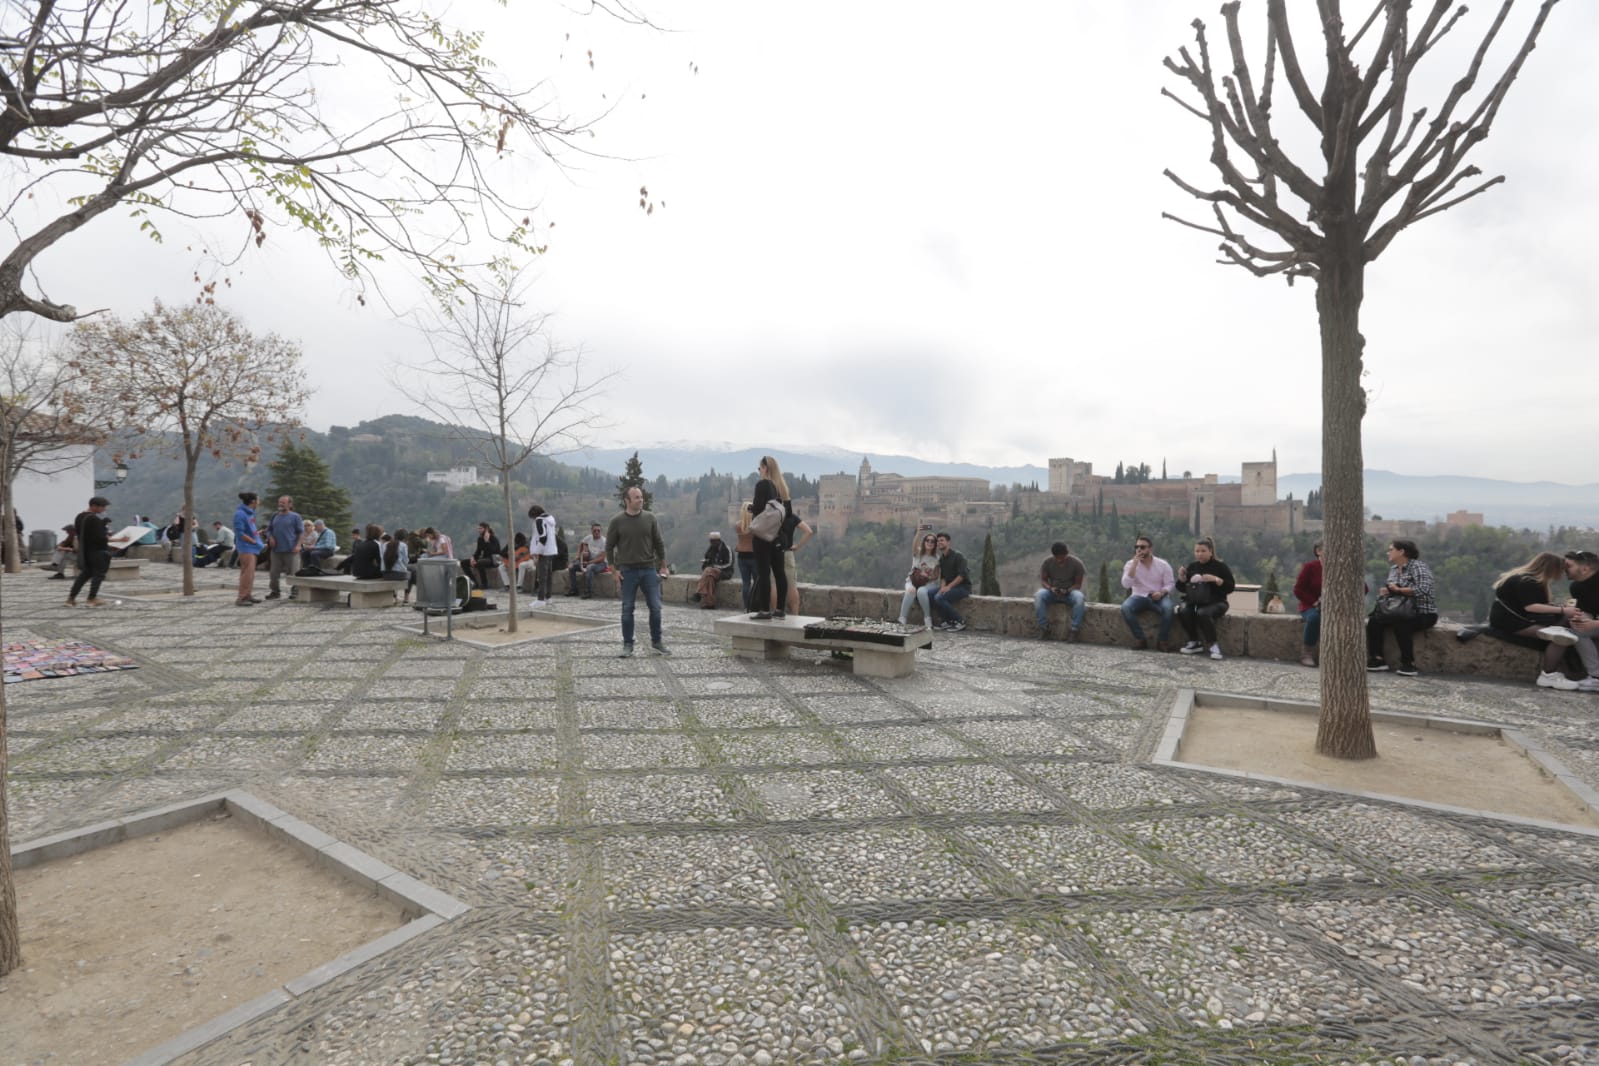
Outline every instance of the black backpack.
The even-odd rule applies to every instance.
[[[557,529],[555,537],[556,552],[552,559],[552,570],[564,570],[569,566],[568,546],[560,530]]]

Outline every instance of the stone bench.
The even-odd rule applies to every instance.
[[[137,558],[113,558],[110,563],[104,581],[128,581],[140,579],[143,560]],[[76,576],[78,563],[75,556],[66,562],[60,572],[64,575]]]
[[[347,596],[351,608],[358,609],[390,607],[395,603],[395,595],[404,591],[407,582],[381,579],[361,579],[345,576],[303,577],[291,576],[286,579],[296,590],[296,598],[307,603],[336,603]]]
[[[715,620],[713,629],[717,636],[730,638],[734,655],[742,658],[763,659],[783,659],[794,646],[825,650],[846,650],[852,652],[854,673],[864,676],[890,678],[909,676],[915,671],[915,650],[932,646],[932,632],[926,628],[908,627],[902,632],[873,634],[875,639],[842,635],[823,637],[807,636],[807,628],[846,628],[849,620],[804,616],[790,616],[784,619],[756,620],[742,614]]]

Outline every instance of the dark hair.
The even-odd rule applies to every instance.
[[[1137,541],[1142,540],[1147,541],[1149,544],[1152,551],[1154,543],[1153,538],[1146,534],[1139,532],[1141,533],[1135,533],[1135,548]]]
[[[239,500],[247,506],[252,506],[257,502],[259,498],[257,494],[253,492],[242,492],[238,494]]]
[[[1064,541],[1056,541],[1051,546],[1051,555],[1064,555],[1069,554],[1069,547]]]
[[[1204,536],[1195,539],[1196,548],[1199,545],[1205,545],[1210,551],[1213,557],[1219,560],[1219,554],[1217,553],[1214,540],[1208,536]]]
[[[490,524],[487,521],[479,523],[479,527],[493,537],[494,532]]]
[[[528,518],[536,518],[542,516],[546,513],[544,508],[541,505],[535,504],[529,507],[528,514]]]
[[[937,533],[935,537],[939,538],[952,541],[951,535],[947,532],[942,532]]]
[[[397,562],[399,546],[405,539],[408,533],[402,528],[397,528],[388,544],[383,548],[383,564],[385,570],[393,570]]]
[[[365,526],[365,538],[375,540],[381,536],[383,532],[382,527],[374,523],[370,523]]]
[[[527,546],[528,539],[525,533],[519,531],[514,534],[513,543],[513,548],[518,547]]]
[[[1313,555],[1316,551],[1324,548],[1324,543],[1321,539],[1314,542],[1312,547]]]
[[[1419,549],[1415,541],[1408,539],[1395,539],[1390,542],[1392,546],[1406,555],[1408,559],[1413,560],[1419,559],[1421,554]]]
[[[88,502],[89,506],[99,506],[108,507],[110,502],[107,498],[97,495],[90,498]]]
[[[1565,553],[1564,558],[1569,561],[1584,565],[1599,566],[1599,554],[1588,550],[1574,550]]]

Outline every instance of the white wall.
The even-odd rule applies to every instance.
[[[86,508],[88,499],[94,495],[93,447],[86,445],[75,445],[62,449],[58,455],[39,462],[50,472],[44,474],[28,471],[22,472],[13,484],[13,492],[17,513],[21,516],[28,530],[51,529],[59,533],[60,527],[71,524],[75,516]]]

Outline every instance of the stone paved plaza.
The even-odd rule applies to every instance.
[[[139,658],[138,671],[10,685],[12,830],[17,841],[224,788],[244,788],[471,905],[471,912],[182,1060],[186,1063],[570,1063],[739,1064],[865,1062],[1599,1062],[1599,838],[1146,765],[1179,687],[1313,699],[1316,674],[1301,667],[943,633],[911,679],[865,680],[823,655],[767,663],[733,660],[709,633],[713,612],[667,608],[668,657],[619,658],[615,627],[491,651],[416,637],[395,627],[416,615],[277,602],[241,611],[211,574],[192,603],[170,596],[177,571],[155,566],[155,576],[106,590],[142,598],[99,610],[61,607],[63,584],[30,573],[4,579],[4,638],[75,636]],[[1599,786],[1598,698],[1494,682],[1374,677],[1373,700],[1384,707],[1484,718],[1525,729],[1590,784]],[[561,601],[562,609],[614,621],[616,601]]]

